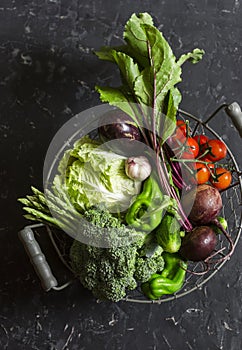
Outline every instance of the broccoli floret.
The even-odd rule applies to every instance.
[[[136,280],[142,283],[147,282],[150,278],[152,274],[157,273],[162,271],[164,267],[164,260],[161,254],[160,256],[150,257],[151,258],[145,257],[138,257],[136,260],[136,268],[134,276]]]
[[[128,246],[116,248],[102,248],[94,247],[75,241],[74,242],[71,248],[70,255],[72,262],[72,266],[76,274],[78,275],[83,286],[91,290],[95,297],[115,301],[122,299],[126,294],[126,289],[131,290],[136,288],[137,284],[134,278],[135,267],[137,248],[134,244]]]
[[[151,234],[147,237],[145,242],[141,248],[138,253],[139,254],[136,260],[136,268],[134,276],[136,280],[142,283],[148,281],[152,274],[157,273],[162,271],[164,267],[164,260],[162,256],[163,251],[162,247],[158,245],[157,241],[155,236]]]

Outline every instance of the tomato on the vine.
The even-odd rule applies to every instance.
[[[232,177],[231,172],[227,169],[220,167],[222,168],[216,168],[214,174],[210,177],[210,181],[213,186],[220,190],[222,190],[227,189],[230,185],[232,181]]]
[[[176,123],[177,130],[178,128],[184,135],[185,137],[187,133],[187,126],[185,121],[181,120],[177,120]]]
[[[217,161],[218,161],[226,157],[227,152],[227,148],[225,144],[221,140],[215,139],[210,139],[212,140],[208,140],[208,141],[206,144],[202,145],[202,153],[203,153],[207,151],[206,158],[207,158],[214,162]]]
[[[205,165],[211,170],[213,170],[215,166],[213,162],[209,159],[205,157],[202,157],[200,160],[208,163]]]
[[[199,145],[200,146],[207,143],[209,139],[208,137],[203,134],[198,134],[200,135],[195,135],[193,138],[196,140]]]
[[[184,168],[184,173],[183,173],[185,177],[185,182],[191,184],[203,184],[209,181],[210,176],[211,174],[209,170],[205,164],[203,163],[198,162],[194,162],[190,163],[190,162],[186,164],[186,168]]]
[[[184,149],[184,150],[180,156],[180,158],[185,159],[192,159],[196,158],[199,152],[199,146],[197,142],[194,138],[190,137],[188,137],[185,142],[182,146]]]
[[[187,136],[187,125],[185,121],[181,120],[177,120],[176,123],[176,128],[173,136],[174,140],[180,140],[184,143]]]
[[[210,175],[211,175],[209,170],[206,164],[202,163],[196,162],[195,167],[197,171],[196,176],[197,185],[198,184],[203,184],[209,181]]]

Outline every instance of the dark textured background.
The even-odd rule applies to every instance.
[[[29,192],[31,183],[41,188],[44,157],[50,141],[60,126],[76,113],[99,103],[98,96],[93,90],[96,83],[116,83],[119,74],[110,64],[98,61],[91,51],[103,45],[120,43],[124,24],[133,12],[149,12],[154,18],[156,24],[170,42],[176,54],[179,55],[196,47],[204,48],[206,54],[202,62],[195,66],[184,65],[183,82],[179,85],[183,95],[182,107],[203,119],[222,102],[236,100],[242,104],[242,43],[242,6],[240,0],[163,0],[144,1],[78,0],[0,0],[0,200],[1,205],[0,218],[0,349],[17,350],[79,350],[102,349],[111,350],[136,349],[231,350],[242,350],[242,337],[240,333],[242,326],[241,302],[242,294],[240,241],[233,257],[205,287],[177,301],[160,305],[146,305],[122,302],[118,303],[97,303],[88,292],[83,290],[77,282],[62,292],[43,292],[33,270],[17,237],[17,231],[28,223],[23,219],[21,207],[15,200]],[[231,136],[233,150],[242,166],[241,142],[227,119],[222,119],[214,126],[227,142]],[[68,277],[59,263],[54,261],[54,268],[59,270],[59,279],[64,282]]]

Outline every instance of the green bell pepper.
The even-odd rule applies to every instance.
[[[153,300],[158,299],[163,295],[169,294],[173,294],[179,290],[180,290],[184,283],[187,265],[177,254],[173,254],[165,252],[164,251],[163,256],[165,262],[165,266],[163,271],[159,274],[153,274],[147,283],[142,284],[142,291],[146,297]]]
[[[143,185],[143,189],[141,193],[137,196],[135,200],[128,210],[125,217],[127,224],[137,229],[145,231],[150,232],[156,228],[160,223],[162,219],[163,214],[163,210],[158,208],[163,198],[163,195],[156,180],[155,180],[153,176],[149,176],[145,181]]]

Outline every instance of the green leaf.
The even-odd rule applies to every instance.
[[[113,49],[112,54],[114,59],[118,66],[119,67],[123,82],[127,87],[128,88],[131,95],[133,94],[134,88],[133,89],[135,80],[139,77],[140,73],[137,63],[134,63],[134,60],[129,56],[124,53],[115,51]]]
[[[149,60],[147,48],[147,43],[146,36],[142,27],[140,25],[145,24],[153,25],[153,21],[151,16],[147,13],[142,13],[138,15],[133,14],[126,24],[124,34],[124,39],[127,43],[130,50],[130,55],[137,61],[140,66],[144,68],[149,65]]]
[[[159,125],[157,125],[157,128],[159,128],[159,136],[160,134],[162,140],[162,144],[172,135],[175,130],[176,126],[176,116],[179,104],[180,104],[181,100],[181,96],[180,91],[176,88],[172,87],[169,91],[166,96],[164,100],[162,112],[162,116],[161,116]]]
[[[181,66],[185,61],[189,60],[194,64],[198,63],[202,58],[205,52],[206,51],[196,48],[191,53],[183,54],[179,59],[177,63]]]
[[[177,83],[181,81],[181,70],[180,66],[176,63],[176,59],[169,45],[166,41],[161,32],[156,28],[152,26],[146,24],[141,26],[145,29],[147,40],[147,44],[149,49],[150,69],[153,76],[153,107],[157,112],[160,111],[163,104],[164,99],[169,90],[174,87]]]
[[[130,56],[131,58],[132,54],[132,53],[128,45],[123,45],[119,46],[115,46],[113,47],[105,46],[101,47],[100,51],[94,51],[94,53],[99,59],[109,61],[115,63],[115,60],[113,56],[113,51],[123,53]]]
[[[137,116],[139,113],[137,114],[137,107],[134,100],[133,100],[132,96],[127,97],[123,92],[121,88],[104,87],[96,86],[96,91],[98,91],[100,95],[100,98],[102,102],[107,102],[111,105],[119,108],[130,116],[136,123],[137,121]]]
[[[137,78],[134,84],[134,89],[136,97],[137,95],[138,102],[142,103],[148,106],[153,106],[154,85],[154,80],[153,73],[150,67],[146,67],[142,72],[140,76],[138,77]]]

